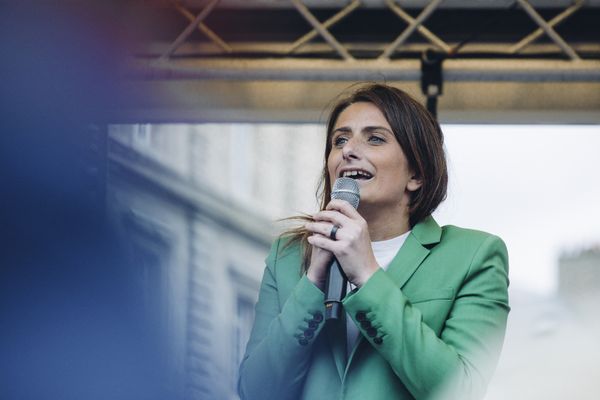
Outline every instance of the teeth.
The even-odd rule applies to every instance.
[[[368,173],[363,171],[357,170],[354,170],[350,171],[344,171],[342,175],[344,177],[355,177],[362,176],[366,178],[370,178],[372,176]]]

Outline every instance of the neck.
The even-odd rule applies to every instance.
[[[390,239],[401,235],[410,229],[408,209],[404,206],[399,210],[395,210],[391,212],[378,206],[363,205],[359,206],[359,211],[362,216],[367,222],[369,229],[370,239],[373,241],[380,241]]]

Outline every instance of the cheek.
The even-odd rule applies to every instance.
[[[380,182],[384,185],[388,185],[392,188],[397,188],[401,192],[406,185],[409,179],[408,172],[405,164],[401,162],[395,161],[379,164],[382,165],[380,177],[382,178]]]
[[[332,185],[334,181],[337,178],[335,172],[337,165],[334,154],[332,153],[331,152],[327,159],[327,169]]]
[[[329,171],[329,178],[331,186],[333,186],[334,183],[338,177],[334,171]]]

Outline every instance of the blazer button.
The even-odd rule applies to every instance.
[[[379,345],[382,344],[383,341],[381,337],[375,337],[373,340],[374,343]]]
[[[309,328],[304,331],[304,334],[305,338],[310,339],[314,336],[314,330],[313,330]]]
[[[355,315],[356,320],[360,322],[365,321],[367,319],[366,314],[364,311],[358,311]]]
[[[375,328],[371,327],[367,329],[366,328],[366,332],[369,337],[373,338],[377,336],[377,330]]]
[[[371,327],[371,322],[368,320],[364,320],[360,322],[361,326],[363,329],[367,329]]]
[[[323,320],[323,316],[321,312],[319,311],[317,311],[313,316],[313,320],[318,323],[319,323]]]
[[[316,321],[312,320],[308,321],[308,327],[313,330],[317,328],[318,324]]]
[[[305,337],[301,337],[298,341],[299,344],[303,346],[306,346],[308,343],[308,341]]]

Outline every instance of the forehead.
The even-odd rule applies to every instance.
[[[356,102],[345,108],[339,115],[334,126],[334,130],[341,127],[359,128],[365,126],[381,126],[389,129],[390,125],[379,108],[372,103],[368,102]]]

